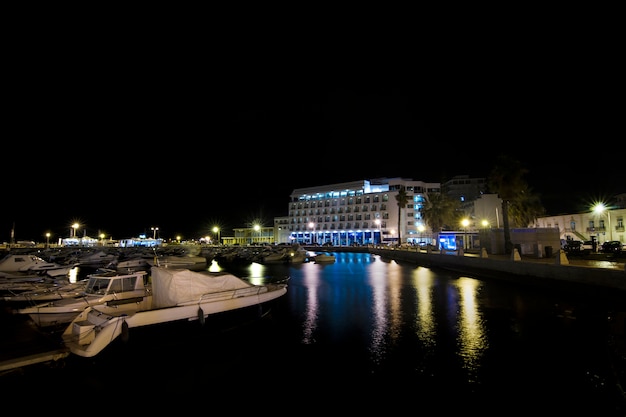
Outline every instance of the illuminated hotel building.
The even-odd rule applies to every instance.
[[[400,237],[403,243],[429,242],[432,235],[422,218],[422,209],[425,199],[424,193],[440,193],[440,183],[429,183],[402,178],[380,178],[373,179],[333,184],[322,186],[295,189],[290,196],[290,200],[286,227],[289,232],[290,241],[306,245],[315,244],[319,245],[328,244],[343,246],[398,243],[398,204],[396,197],[401,187],[405,187],[408,202],[402,213],[402,222],[400,226]]]

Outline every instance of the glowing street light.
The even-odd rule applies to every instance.
[[[423,234],[425,230],[425,226],[423,224],[419,224],[418,228],[419,236],[419,243],[423,243]],[[419,250],[419,245],[418,248]]]
[[[77,235],[77,229],[79,228],[79,224],[78,223],[74,223],[73,225],[72,223],[71,230],[72,236],[70,237],[76,237]]]
[[[466,245],[467,235],[467,228],[469,225],[470,224],[469,219],[465,218],[463,220],[462,218],[461,225],[463,226],[464,230],[463,245],[463,249],[467,249],[467,243]]]
[[[156,239],[156,235],[159,229],[158,227],[151,227],[151,229],[153,232],[153,239]]]
[[[611,222],[610,211],[603,203],[599,203],[593,208],[594,212],[595,212],[601,215],[604,212],[606,212],[608,221],[609,235],[609,241],[613,241],[612,236]]]
[[[49,239],[51,234],[48,232],[45,234],[46,238],[46,248],[50,247],[49,246]]]
[[[214,226],[212,230],[215,235],[216,233],[217,237],[217,243],[218,245],[221,244],[220,239],[220,229],[216,226]]]
[[[260,236],[260,229],[261,229],[260,225],[256,224],[254,224],[253,228],[255,232],[257,232]],[[259,242],[260,241],[260,237],[258,237]]]

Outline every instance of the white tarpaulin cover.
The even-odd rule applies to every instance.
[[[156,267],[151,268],[151,277],[153,297],[153,308],[171,307],[181,303],[197,300],[204,294],[251,287],[251,284],[229,273],[221,273],[199,272],[183,269]]]

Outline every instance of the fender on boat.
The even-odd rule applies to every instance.
[[[199,307],[197,312],[199,321],[201,325],[204,325],[205,323],[205,318],[204,313],[201,307]]]
[[[124,320],[123,319],[122,326],[121,335],[121,339],[124,343],[128,342],[129,338],[129,327],[126,321]]]

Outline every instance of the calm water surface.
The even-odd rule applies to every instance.
[[[11,388],[16,391],[36,386],[47,391],[53,385],[69,394],[75,389],[74,400],[99,392],[114,393],[111,398],[142,398],[156,410],[165,400],[195,408],[218,401],[235,411],[254,410],[282,414],[303,411],[379,411],[405,411],[425,415],[475,411],[483,415],[567,415],[624,416],[624,407],[615,378],[623,373],[612,342],[623,341],[625,303],[495,281],[485,281],[471,276],[387,260],[367,253],[338,253],[335,264],[267,265],[211,265],[212,269],[225,269],[258,282],[290,275],[288,292],[262,320],[229,322],[220,318],[208,319],[202,328],[198,322],[168,324],[148,329],[132,329],[128,342],[117,341],[94,359],[67,357],[63,367],[39,369],[12,376]],[[60,402],[71,408],[72,400],[64,397]]]

